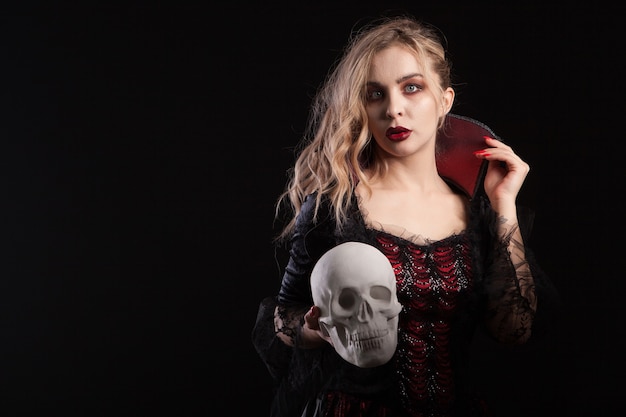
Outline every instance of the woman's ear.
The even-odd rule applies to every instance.
[[[443,114],[440,116],[442,117],[448,114],[450,111],[452,107],[454,101],[455,95],[455,91],[450,87],[448,87],[448,88],[444,90],[442,98],[442,106]]]

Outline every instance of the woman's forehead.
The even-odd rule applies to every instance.
[[[394,45],[378,51],[374,54],[370,63],[369,73],[370,77],[376,78],[384,75],[388,76],[412,73],[418,73],[423,76],[429,65],[424,65],[423,58],[418,56],[417,53],[404,46]]]

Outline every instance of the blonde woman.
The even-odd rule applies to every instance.
[[[354,33],[341,57],[319,91],[312,106],[308,135],[303,139],[284,194],[279,197],[278,207],[289,206],[291,215],[276,242],[286,246],[289,256],[278,295],[263,300],[253,333],[254,345],[277,383],[271,416],[486,416],[489,409],[472,386],[469,351],[474,331],[485,331],[504,344],[522,344],[531,337],[541,288],[547,280],[527,248],[516,199],[530,168],[505,142],[486,136],[481,148],[467,156],[485,164],[476,191],[467,192],[438,172],[438,135],[444,130],[456,96],[450,80],[450,66],[438,31],[423,22],[405,16],[380,20]],[[396,276],[397,295],[402,307],[399,317],[397,345],[393,358],[383,365],[364,369],[342,360],[319,324],[320,309],[311,302],[310,274],[317,260],[331,248],[348,241],[366,242],[382,251],[391,262]]]

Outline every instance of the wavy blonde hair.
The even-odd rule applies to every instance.
[[[297,156],[294,166],[288,172],[289,179],[283,193],[279,196],[276,211],[277,218],[283,203],[287,203],[293,215],[283,228],[277,239],[285,238],[291,234],[305,197],[316,192],[315,218],[323,197],[328,198],[339,227],[344,225],[348,208],[356,185],[361,182],[369,189],[364,169],[371,169],[376,174],[383,174],[387,167],[377,159],[373,148],[375,144],[367,127],[368,123],[366,108],[366,83],[373,57],[380,51],[395,45],[407,47],[426,68],[425,74],[429,85],[439,87],[442,93],[450,84],[451,65],[447,57],[440,32],[434,27],[407,16],[397,16],[378,19],[353,32],[340,59],[336,62],[313,100],[307,128],[304,137],[296,149]],[[438,75],[438,82],[432,77],[431,73]],[[440,122],[441,129],[444,118]]]

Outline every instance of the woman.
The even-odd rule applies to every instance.
[[[480,191],[470,197],[437,172],[437,135],[454,103],[455,92],[451,86],[450,66],[436,29],[406,16],[379,21],[356,33],[313,102],[308,135],[303,142],[284,194],[278,203],[288,202],[293,214],[277,240],[287,245],[289,256],[278,295],[263,301],[253,333],[254,345],[278,384],[272,408],[272,416],[488,416],[486,406],[473,390],[469,370],[469,346],[476,328],[483,329],[503,344],[521,344],[529,340],[544,277],[525,244],[516,199],[530,168],[507,144],[486,136],[484,148],[474,153],[474,157],[489,162]],[[368,243],[386,254],[395,270],[398,299],[403,306],[399,316],[397,349],[392,359],[379,367],[361,368],[342,360],[319,325],[319,308],[313,305],[309,280],[315,262],[328,250],[348,240]]]

